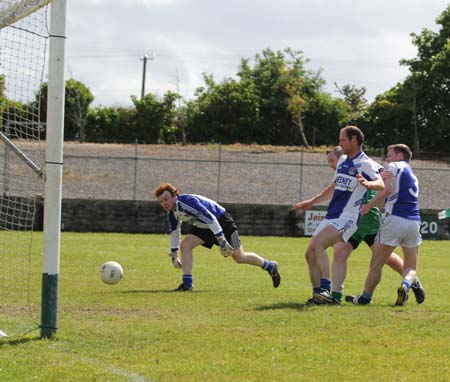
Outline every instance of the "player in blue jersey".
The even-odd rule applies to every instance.
[[[326,304],[334,302],[331,293],[330,266],[326,249],[341,241],[347,242],[357,229],[360,215],[359,211],[367,189],[358,181],[358,177],[363,176],[368,180],[368,186],[374,190],[382,190],[384,185],[378,171],[378,167],[362,150],[364,136],[361,130],[355,126],[347,126],[340,131],[339,142],[344,154],[338,161],[333,183],[313,199],[316,203],[331,197],[326,216],[315,231],[305,254],[309,269],[311,283],[313,288],[313,299]],[[305,209],[314,204],[310,200],[293,205],[295,209]]]
[[[401,246],[404,258],[403,280],[397,291],[397,298],[395,305],[404,305],[408,298],[409,291],[413,284],[418,282],[416,271],[418,259],[418,249],[422,241],[420,233],[420,214],[418,202],[419,188],[418,181],[409,164],[412,154],[410,148],[403,144],[396,144],[388,147],[386,170],[382,172],[385,184],[385,189],[377,194],[369,203],[362,208],[362,214],[366,213],[370,208],[386,201],[384,208],[386,213],[372,248],[372,256],[369,273],[366,280],[363,292],[358,296],[347,296],[346,300],[353,303],[363,305],[370,303],[375,289],[381,279],[382,268],[388,256],[397,246]],[[364,178],[360,178],[360,183],[365,186],[369,184]]]
[[[357,230],[347,242],[341,241],[337,242],[333,247],[332,279],[331,290],[332,301],[323,301],[323,299],[316,300],[315,298],[310,298],[306,304],[308,306],[321,305],[325,303],[340,304],[342,297],[342,293],[347,272],[347,261],[350,255],[359,245],[364,240],[369,247],[373,245],[375,238],[380,226],[380,216],[378,208],[372,208],[372,210],[361,218]],[[336,171],[338,161],[343,153],[340,145],[326,151],[327,160],[329,167]],[[403,259],[395,253],[392,253],[387,260],[387,263],[390,267],[401,275],[403,271]],[[309,200],[310,203],[301,202],[294,205],[293,209],[301,209],[310,208],[317,203],[317,196]],[[364,196],[363,204],[374,197],[376,191],[370,190]],[[315,287],[319,289],[319,284],[320,280],[317,280]],[[415,294],[423,292],[413,288]],[[383,168],[377,163],[378,168]]]
[[[281,279],[277,262],[265,259],[254,253],[243,251],[236,225],[231,215],[218,203],[206,197],[193,194],[180,194],[178,189],[169,183],[161,183],[154,192],[162,207],[166,211],[169,223],[170,241],[170,256],[175,267],[183,269],[182,282],[176,290],[181,291],[189,291],[193,289],[193,278],[192,274],[193,264],[193,249],[201,245],[208,248],[218,245],[221,253],[224,257],[231,256],[236,262],[260,267],[270,274],[275,289],[279,286]],[[181,242],[181,225],[183,221],[191,224],[190,230]],[[178,256],[178,250],[181,250],[181,262]]]

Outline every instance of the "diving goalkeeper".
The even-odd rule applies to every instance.
[[[167,213],[169,223],[170,241],[170,256],[174,266],[183,270],[182,282],[176,290],[181,291],[191,291],[193,287],[193,249],[201,245],[210,249],[215,245],[219,246],[220,253],[225,257],[231,256],[237,263],[247,264],[260,267],[269,273],[275,288],[279,286],[281,279],[278,269],[278,262],[270,261],[261,257],[255,253],[244,251],[240,241],[237,226],[232,217],[224,208],[216,202],[206,197],[193,194],[180,194],[178,189],[169,183],[162,183],[154,190],[154,194],[158,199],[162,207]],[[191,224],[190,230],[181,242],[181,225],[183,221]],[[181,261],[177,255],[181,250]]]

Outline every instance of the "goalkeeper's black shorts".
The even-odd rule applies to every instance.
[[[231,215],[226,211],[218,220],[227,240],[232,247],[236,249],[241,246],[240,238],[238,233],[237,226]],[[218,245],[218,242],[213,232],[208,228],[200,228],[195,226],[191,226],[190,230],[186,233],[194,235],[202,239],[204,243],[201,245],[207,248],[211,248],[215,245]]]

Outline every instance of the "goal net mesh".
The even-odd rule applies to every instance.
[[[39,285],[40,256],[42,251],[41,236],[33,236],[33,228],[39,217],[36,200],[44,193],[44,182],[35,169],[42,168],[45,160],[45,150],[44,143],[45,125],[41,120],[40,92],[42,83],[46,81],[48,41],[49,34],[48,21],[48,1],[36,0],[1,0],[0,5],[0,203],[0,264],[2,268],[0,275],[0,330],[10,336],[23,334],[37,325],[38,319],[40,290]],[[36,165],[34,170],[30,163]]]

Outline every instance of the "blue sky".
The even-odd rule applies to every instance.
[[[410,32],[420,33],[423,28],[438,30],[435,21],[449,3],[442,0],[229,0],[82,0],[68,1],[67,50],[66,78],[72,77],[85,83],[95,96],[94,105],[131,105],[130,95],[140,95],[142,83],[143,55],[155,55],[147,64],[146,91],[162,95],[168,90],[180,92],[185,98],[192,98],[196,87],[203,85],[202,73],[211,73],[218,82],[235,75],[241,58],[252,58],[264,49],[282,50],[287,47],[303,51],[305,58],[309,58],[308,69],[322,69],[322,76],[327,82],[325,90],[337,97],[335,82],[340,86],[347,84],[366,87],[368,100],[389,89],[408,74],[407,70],[399,65],[399,59],[415,57],[416,51],[411,42]]]

